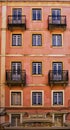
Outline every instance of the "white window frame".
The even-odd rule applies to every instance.
[[[64,106],[64,90],[52,90],[51,97],[51,102],[52,104],[51,104],[53,107],[58,106],[56,107]],[[63,104],[62,105],[60,104],[53,104],[53,94],[55,92],[62,92],[63,94]]]
[[[23,105],[23,91],[19,90],[10,90],[10,106],[13,107],[20,107],[18,106],[22,107]],[[12,97],[11,96],[12,92],[17,92],[15,93],[20,92],[21,94],[21,104],[19,105],[12,105],[11,103],[11,99]]]
[[[35,90],[31,91],[31,105],[32,107],[36,107],[39,106],[40,107],[44,105],[44,91],[42,90]],[[32,93],[34,92],[36,93],[41,92],[42,94],[42,105],[41,105],[37,104],[39,105],[35,104],[33,106],[32,101]]]

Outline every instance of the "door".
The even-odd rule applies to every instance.
[[[56,128],[58,125],[59,127],[63,126],[63,115],[55,115],[55,124]]]
[[[60,24],[61,14],[61,10],[59,9],[52,9],[52,23],[59,24]]]
[[[22,21],[21,22],[22,18],[22,9],[20,8],[16,8],[14,9],[13,10],[13,23],[21,23]]]
[[[16,127],[20,125],[20,114],[12,114],[11,117],[11,124],[12,126],[16,126]]]
[[[13,62],[12,65],[12,80],[18,80],[16,81],[21,80],[21,63],[19,62]]]
[[[53,80],[62,80],[62,63],[60,62],[53,62]]]

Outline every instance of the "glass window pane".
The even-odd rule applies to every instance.
[[[32,74],[36,74],[36,63],[33,63],[32,66]]]
[[[59,94],[59,104],[63,104],[63,95],[61,91]]]
[[[39,93],[38,100],[38,104],[42,105],[42,93]]]
[[[62,39],[61,35],[57,35],[58,42],[58,46],[61,46],[62,44]]]
[[[33,9],[32,12],[32,20],[36,20],[36,10]]]
[[[37,19],[40,20],[41,20],[41,10],[37,10]]]
[[[36,104],[36,97],[35,93],[32,93],[32,105],[35,104]]]
[[[35,46],[36,46],[36,35],[32,35],[32,45]]]
[[[41,64],[38,64],[38,74],[41,74],[42,72]]]
[[[52,35],[52,45],[55,46],[56,46],[56,36],[54,35]]]

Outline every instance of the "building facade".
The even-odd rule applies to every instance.
[[[41,128],[46,127],[65,127],[70,126],[70,43],[69,45],[70,39],[70,5],[70,1],[64,0],[51,0],[53,1],[47,0],[43,0],[45,1],[39,0],[19,0],[0,0],[0,107],[6,109],[6,115],[0,117],[0,121],[1,123],[5,122],[9,122],[9,128],[14,127],[32,128],[36,127]]]

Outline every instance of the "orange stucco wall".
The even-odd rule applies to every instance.
[[[31,107],[31,92],[34,90],[39,90],[44,92],[43,105],[44,108],[52,107],[52,90],[63,90],[64,92],[64,107],[68,107],[68,100],[70,100],[70,7],[63,5],[65,6],[57,6],[59,7],[53,5],[47,6],[40,6],[32,5],[28,6],[26,3],[26,6],[16,6],[16,8],[22,8],[22,14],[25,15],[26,15],[26,30],[20,30],[22,29],[16,30],[11,30],[13,31],[8,30],[8,27],[6,30],[6,46],[5,65],[5,70],[11,70],[11,62],[16,61],[16,62],[20,61],[22,64],[22,70],[26,70],[26,86],[23,87],[19,86],[18,87],[16,86],[10,87],[6,85],[5,86],[5,105],[6,107],[10,107],[10,91],[13,90],[21,90],[23,95],[23,106],[21,107],[27,107],[25,108]],[[52,70],[52,62],[55,62],[62,62],[63,64],[63,70],[68,70],[69,74],[69,84],[65,87],[61,85],[59,86],[50,87],[48,84],[48,74],[49,70]],[[61,10],[61,15],[65,15],[66,16],[67,26],[65,31],[64,31],[61,29],[57,29],[53,31],[49,31],[48,28],[48,15],[51,15],[51,9],[54,8],[60,8]],[[42,62],[42,75],[38,76],[36,75],[32,75],[32,62],[34,62],[35,61]],[[37,21],[32,21],[32,8],[42,8],[42,21],[36,22]],[[62,47],[52,47],[52,36],[53,32],[55,34],[62,34]],[[22,34],[22,46],[18,47],[13,47],[12,44],[12,34],[18,34],[16,33]],[[42,34],[42,46],[38,47],[33,47],[32,44],[32,34]],[[7,6],[7,18],[8,16],[8,15],[12,15],[12,8],[15,8],[15,6],[9,6],[9,3]],[[35,112],[36,112],[36,108],[32,108],[34,109],[29,109],[26,111]],[[44,109],[40,109],[37,111],[42,112],[46,112],[46,110]],[[1,47],[1,35],[0,36],[0,49]],[[14,108],[10,111],[14,112]],[[1,19],[0,20],[0,27],[1,25]],[[0,8],[0,13],[1,11],[1,6]],[[1,48],[0,50],[0,55],[1,53]],[[1,57],[0,59],[0,64],[1,62]],[[0,29],[0,34],[1,34],[1,30]],[[22,110],[25,111],[25,110],[26,109]],[[20,111],[22,111],[21,109]],[[1,14],[0,16],[1,17]]]

